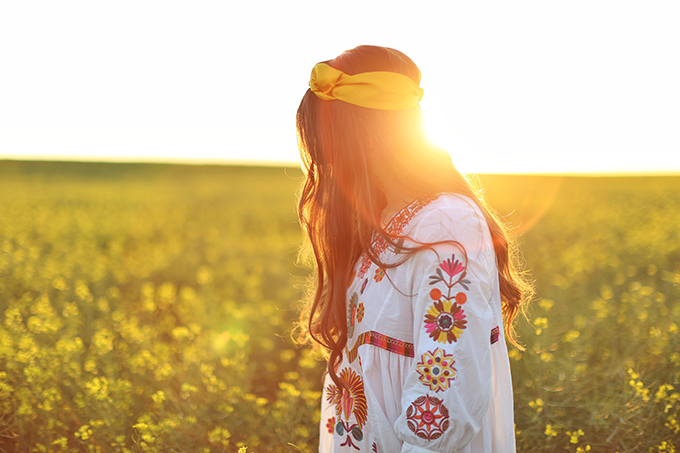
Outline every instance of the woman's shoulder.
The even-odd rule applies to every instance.
[[[470,264],[470,275],[475,275],[481,280],[487,281],[490,272],[494,269],[495,255],[489,228],[482,210],[475,200],[463,195],[451,193],[442,193],[427,204],[413,219],[405,233],[407,243],[412,246],[419,246],[426,245],[425,249],[415,254],[405,272],[411,272],[425,265],[429,269],[433,263],[440,263],[444,256],[450,256],[452,252],[457,259],[463,259],[466,266]]]
[[[450,239],[452,235],[457,237],[461,235],[468,236],[472,234],[476,235],[488,228],[482,211],[475,201],[464,195],[453,193],[442,193],[430,200],[412,220],[408,233],[414,240],[432,239],[431,236],[446,236],[442,240]]]
[[[456,215],[476,213],[481,216],[481,212],[478,205],[474,200],[467,196],[462,194],[448,192],[444,192],[433,197],[431,202],[423,210],[424,213],[431,212],[438,212],[446,214],[458,214]]]

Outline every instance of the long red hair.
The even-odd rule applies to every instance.
[[[492,213],[464,177],[454,167],[448,154],[431,143],[424,132],[420,107],[394,111],[369,109],[338,101],[321,101],[311,90],[307,90],[297,112],[296,123],[305,179],[301,190],[298,209],[300,220],[308,240],[306,249],[313,258],[316,268],[315,277],[310,282],[307,304],[301,315],[301,323],[311,338],[329,351],[328,372],[339,388],[343,388],[336,374],[347,339],[346,295],[351,270],[363,252],[375,262],[384,266],[371,248],[372,237],[377,234],[391,242],[379,220],[388,200],[375,181],[378,177],[423,195],[451,192],[467,196],[479,206],[486,219],[495,249],[503,308],[505,331],[510,341],[517,346],[513,321],[525,302],[531,297],[532,289],[519,271],[514,250],[504,223]],[[404,74],[420,84],[420,70],[406,55],[393,49],[373,46],[361,46],[345,52],[327,64],[350,75],[375,71],[389,71]],[[406,250],[406,257],[427,245]]]

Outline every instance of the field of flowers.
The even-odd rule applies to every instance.
[[[238,452],[307,452],[316,449],[322,364],[310,349],[295,347],[290,337],[308,268],[295,263],[301,237],[295,211],[295,195],[302,175],[298,169],[127,164],[33,163],[0,161],[0,452]],[[537,176],[481,176],[479,180],[492,204],[519,229],[524,256],[539,295],[518,327],[526,351],[511,350],[514,385],[518,451],[671,452],[680,447],[680,177],[580,178]]]

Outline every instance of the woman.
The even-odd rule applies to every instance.
[[[320,452],[502,452],[515,451],[511,378],[504,334],[515,344],[512,322],[532,290],[516,271],[504,226],[489,211],[452,164],[449,155],[429,143],[422,128],[420,71],[408,57],[393,49],[362,45],[315,67],[297,114],[297,131],[306,176],[299,203],[299,214],[316,262],[316,277],[304,319],[311,337],[330,352],[322,399]]]

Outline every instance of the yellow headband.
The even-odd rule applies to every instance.
[[[363,107],[381,110],[401,110],[413,107],[422,99],[423,91],[412,79],[402,74],[391,72],[369,72],[352,75],[348,75],[324,63],[319,63],[313,69],[309,84],[312,91],[322,100],[339,100]]]

